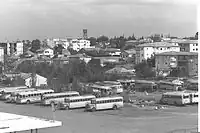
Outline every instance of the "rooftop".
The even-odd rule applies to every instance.
[[[174,56],[179,55],[198,55],[198,53],[194,52],[178,52],[172,51],[170,52],[166,52],[155,54],[158,55],[170,55]]]
[[[179,43],[186,44],[194,44],[198,43],[198,40],[187,40],[183,41],[179,42]]]
[[[0,128],[0,132],[3,133],[15,132],[19,131],[24,131],[34,129],[38,129],[54,127],[62,126],[62,122],[38,118],[27,116],[18,115],[14,114],[0,112],[0,121],[1,123]]]
[[[147,43],[138,45],[138,47],[180,47],[177,45],[175,45],[171,43],[165,42],[155,42],[153,43]]]

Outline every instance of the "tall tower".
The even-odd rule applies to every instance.
[[[83,38],[86,39],[87,39],[87,29],[83,29]]]

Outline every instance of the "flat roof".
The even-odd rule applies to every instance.
[[[172,51],[168,52],[158,53],[155,55],[170,55],[174,56],[179,55],[198,55],[198,53],[196,52],[179,52]]]
[[[155,42],[151,43],[147,43],[138,45],[138,47],[179,47],[179,46],[171,43],[165,42]]]
[[[0,133],[7,133],[12,132],[25,131],[33,129],[38,129],[54,127],[62,126],[62,122],[39,118],[27,116],[19,115],[8,113],[0,112]]]

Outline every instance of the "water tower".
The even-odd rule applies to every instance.
[[[87,29],[83,29],[83,38],[86,39],[87,39]]]

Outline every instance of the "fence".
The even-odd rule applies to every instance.
[[[195,128],[183,129],[172,130],[172,131],[166,133],[199,133],[198,130],[198,128],[196,126]]]

